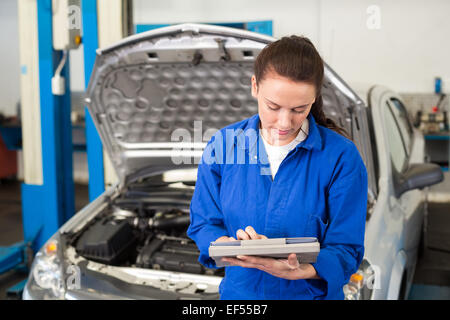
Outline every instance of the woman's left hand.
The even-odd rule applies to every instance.
[[[288,255],[288,259],[280,259],[251,256],[238,256],[235,258],[222,258],[223,261],[227,262],[232,266],[239,266],[249,268],[255,268],[266,272],[277,277],[290,280],[307,279],[319,279],[315,269],[311,264],[300,264],[295,253]]]

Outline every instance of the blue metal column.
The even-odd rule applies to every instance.
[[[66,94],[61,97],[54,96],[51,91],[51,80],[63,53],[53,50],[52,37],[52,0],[37,0],[38,30],[39,77],[40,99],[43,185],[34,185],[22,184],[22,207],[24,234],[25,241],[31,241],[35,240],[32,247],[34,251],[40,248],[57,230],[64,222],[74,214],[74,193],[72,159],[72,142],[70,112],[70,93],[69,68],[67,63],[62,72],[66,80]]]
[[[89,195],[90,201],[92,201],[104,192],[104,175],[103,152],[102,143],[91,116],[87,108],[85,108],[86,140],[89,177]],[[83,39],[84,53],[85,79],[85,85],[88,86],[95,61],[96,53],[98,46],[97,2],[98,0],[82,0]]]

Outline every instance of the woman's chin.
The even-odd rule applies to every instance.
[[[276,135],[272,140],[272,145],[276,145],[281,146],[285,145],[291,142],[294,138],[292,135]]]

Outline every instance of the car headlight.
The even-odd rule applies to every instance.
[[[61,258],[59,252],[59,234],[57,233],[48,241],[36,255],[33,262],[27,284],[25,289],[23,299],[63,299],[65,291],[61,262]]]
[[[367,260],[363,260],[357,272],[350,277],[350,281],[343,287],[344,295],[346,300],[370,300],[372,296],[373,291],[376,287],[379,280],[379,273],[376,267],[370,265],[370,264]]]

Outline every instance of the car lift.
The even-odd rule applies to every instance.
[[[66,221],[74,214],[74,189],[72,167],[72,142],[70,112],[70,87],[69,66],[67,62],[60,73],[65,79],[65,95],[52,95],[52,81],[56,68],[62,57],[62,50],[54,50],[52,28],[52,0],[18,0],[18,8],[21,75],[21,95],[24,162],[24,182],[21,187],[22,201],[22,214],[24,241],[5,247],[0,247],[0,275],[12,270],[28,272],[33,256],[56,231]],[[7,295],[20,297],[26,281],[26,279],[8,290]]]
[[[32,157],[42,156],[42,163],[39,169],[41,180],[28,182],[25,168],[25,181],[22,185],[22,217],[25,240],[7,247],[0,247],[0,275],[12,270],[22,271],[28,273],[33,256],[57,230],[65,222],[74,214],[74,190],[72,162],[72,142],[70,112],[70,81],[69,66],[67,62],[61,72],[61,76],[65,78],[65,94],[61,96],[53,96],[51,85],[55,69],[62,56],[62,51],[53,49],[52,16],[52,0],[19,0],[19,23],[25,26],[19,33],[28,33],[28,40],[33,36],[31,32],[36,32],[35,46],[29,41],[25,41],[25,46],[21,51],[33,51],[36,56],[35,63],[30,59],[21,62],[22,77],[31,77],[33,69],[36,74],[36,83],[25,88],[21,80],[22,91],[38,91],[29,93],[38,97],[32,107],[28,106],[32,113],[36,105],[40,105],[34,117],[40,119],[39,132],[32,132],[31,136],[38,136],[39,140],[27,143],[32,145]],[[83,30],[90,30],[83,35],[85,84],[87,88],[96,57],[96,51],[99,46],[99,19],[98,12],[103,12],[108,17],[103,19],[103,30],[110,36],[122,36],[122,33],[115,35],[109,30],[112,23],[117,26],[117,22],[111,22],[109,9],[123,8],[123,0],[78,0],[66,0],[68,4],[78,5]],[[85,108],[86,141],[89,176],[89,201],[95,200],[105,189],[103,146],[88,109]],[[7,291],[8,296],[20,297],[27,280],[23,280]],[[39,144],[38,151],[45,150],[42,154],[35,154],[33,146]],[[28,110],[26,103],[22,102],[22,110]],[[22,129],[28,125],[22,120]],[[27,135],[23,131],[24,143]],[[104,41],[103,45],[106,46],[108,41]]]

